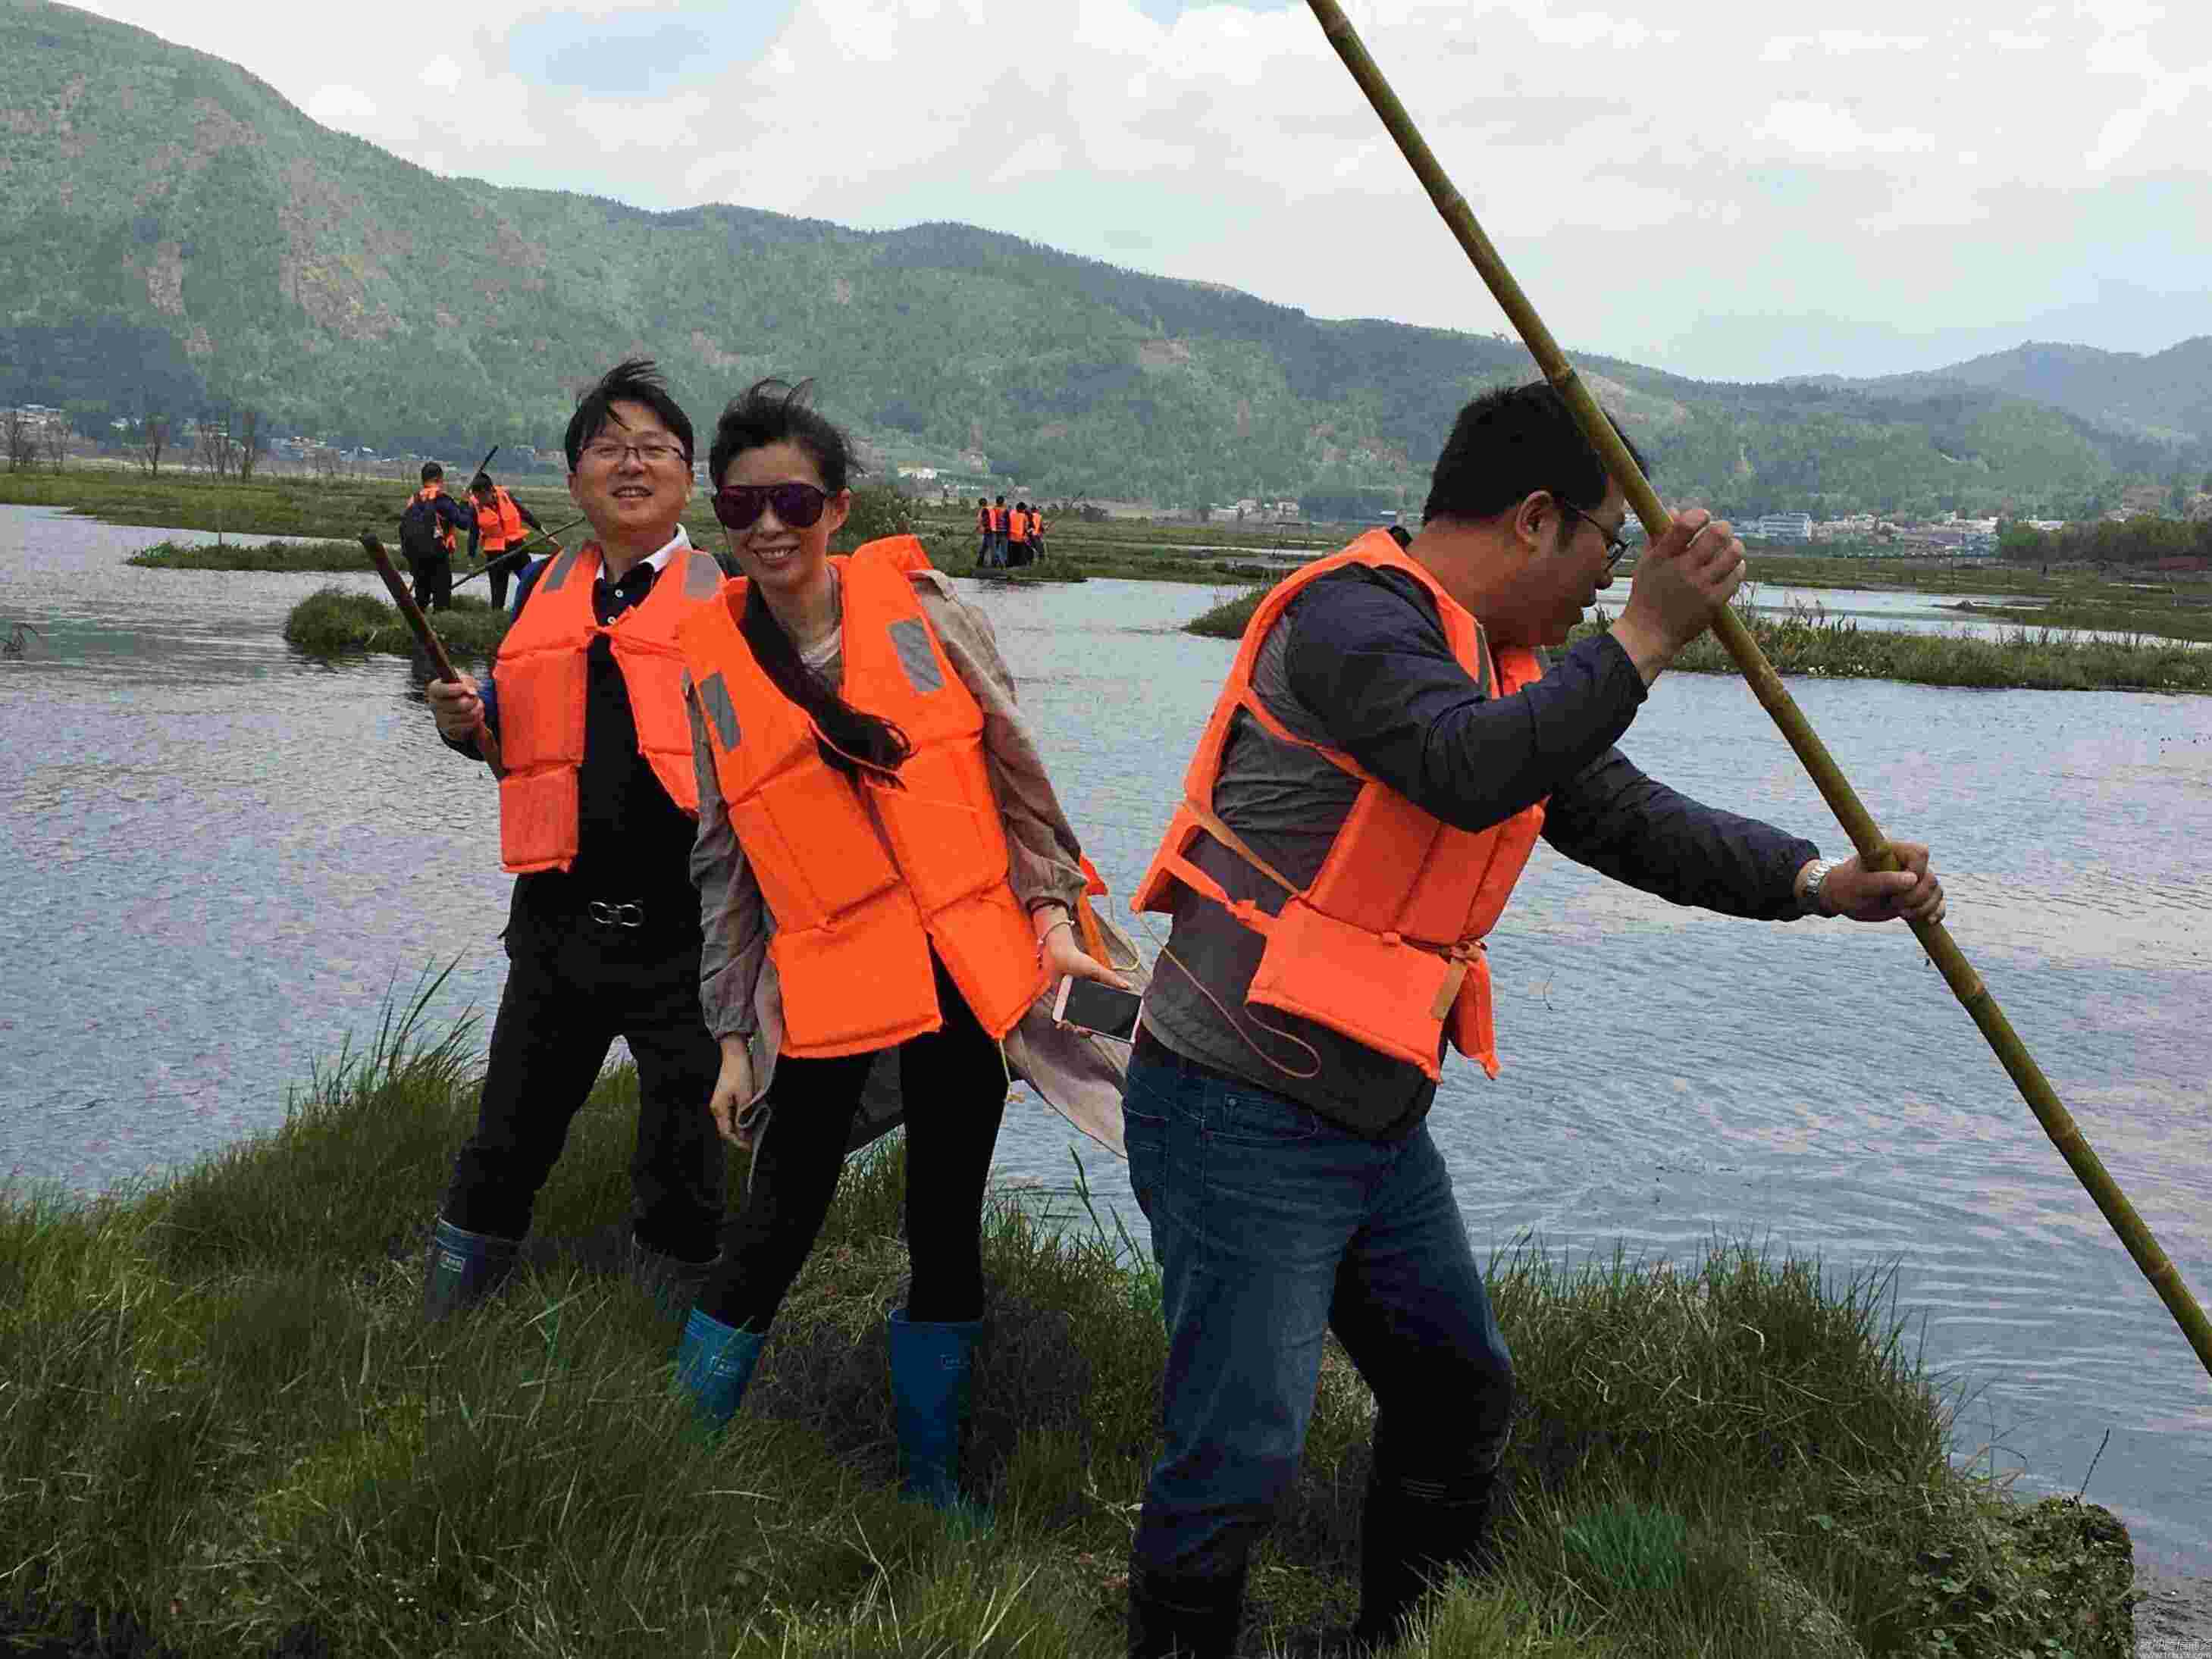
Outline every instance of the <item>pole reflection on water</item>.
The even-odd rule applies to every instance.
[[[1451,1067],[1433,1121],[1479,1249],[1532,1234],[1559,1251],[1686,1255],[1717,1235],[1819,1256],[1838,1272],[1893,1261],[1931,1366],[1972,1390],[1957,1437],[2041,1490],[2074,1491],[2106,1427],[2115,1431],[2087,1492],[2128,1517],[2145,1558],[2212,1571],[2212,1406],[2192,1355],[1904,928],[1751,924],[1673,908],[1540,851],[1493,943],[1504,1078]],[[440,744],[422,701],[422,666],[389,657],[326,667],[288,653],[277,634],[289,605],[330,580],[374,592],[376,578],[137,571],[121,558],[167,533],[0,507],[0,631],[20,618],[41,630],[22,660],[0,662],[10,973],[0,988],[0,1167],[88,1190],[197,1156],[280,1120],[286,1088],[372,1024],[388,985],[458,958],[440,1013],[495,1006],[508,880],[497,871],[495,793],[485,773]],[[1792,688],[1893,833],[1929,841],[1953,897],[1951,922],[2118,1178],[2193,1285],[2212,1281],[2212,900],[2197,851],[2212,814],[2212,699],[1796,681]],[[1176,631],[1212,597],[1185,586],[1099,582],[1021,590],[963,585],[993,619],[1070,812],[1121,902],[1149,856],[1232,647]],[[1710,676],[1664,678],[1623,745],[1648,771],[1691,794],[1844,846],[1791,757],[1741,684]],[[999,1162],[1006,1178],[1065,1185],[1073,1132],[1032,1102],[1010,1112]],[[1091,1186],[1143,1234],[1119,1165],[1081,1142]]]

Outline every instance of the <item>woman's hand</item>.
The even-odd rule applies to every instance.
[[[730,1144],[750,1151],[760,1127],[760,1114],[748,1114],[746,1109],[755,1104],[756,1089],[747,1039],[732,1035],[720,1039],[722,1062],[708,1107],[721,1137]]]
[[[1074,921],[1062,907],[1053,905],[1038,909],[1031,918],[1038,928],[1039,957],[1048,970],[1051,981],[1055,982],[1064,975],[1086,979],[1125,990],[1132,988],[1118,972],[1085,952],[1077,938]]]

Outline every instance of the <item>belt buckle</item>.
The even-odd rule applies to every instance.
[[[644,926],[643,905],[635,902],[611,902],[594,898],[589,902],[587,908],[591,919],[599,926],[635,930]]]

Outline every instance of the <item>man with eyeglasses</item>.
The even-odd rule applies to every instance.
[[[693,427],[648,360],[619,363],[581,398],[565,434],[571,497],[592,529],[592,539],[526,572],[492,675],[431,683],[426,690],[441,736],[456,750],[482,759],[477,734],[489,732],[499,767],[502,864],[517,876],[505,939],[511,965],[493,1031],[476,1131],[461,1150],[435,1227],[426,1269],[425,1314],[441,1318],[489,1295],[511,1271],[529,1228],[534,1202],[617,1036],[626,1039],[637,1066],[641,1098],[632,1168],[633,1211],[623,1253],[674,1299],[689,1299],[715,1257],[723,1214],[726,1159],[707,1108],[720,1064],[699,1003],[700,912],[688,870],[699,806],[676,629],[721,586],[720,565],[690,544],[678,519],[690,493]]]
[[[1644,552],[1614,626],[1548,660],[1612,577],[1628,509],[1555,390],[1542,383],[1487,393],[1463,409],[1437,462],[1419,532],[1376,530],[1271,589],[1253,618],[1136,905],[1173,915],[1125,1081],[1124,1127],[1132,1186],[1150,1222],[1168,1329],[1164,1437],[1132,1548],[1129,1652],[1205,1659],[1234,1650],[1249,1555],[1297,1471],[1327,1331],[1334,1330],[1375,1395],[1377,1411],[1361,1533],[1359,1644],[1395,1644],[1431,1579],[1485,1562],[1491,1505],[1515,1401],[1513,1370],[1443,1161],[1425,1126],[1449,1048],[1498,1070],[1485,945],[1539,836],[1565,855],[1671,901],[1748,918],[1941,919],[1945,906],[1923,846],[1897,843],[1898,873],[1823,860],[1812,842],[1684,798],[1643,775],[1615,748],[1658,675],[1701,633],[1742,580],[1743,550],[1728,526],[1693,509]]]

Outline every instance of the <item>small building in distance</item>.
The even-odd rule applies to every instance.
[[[1784,512],[1766,514],[1743,526],[1740,532],[1746,539],[1774,542],[1809,543],[1813,538],[1813,522],[1810,514],[1803,512]]]

